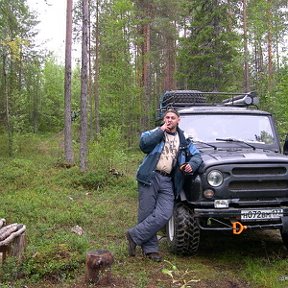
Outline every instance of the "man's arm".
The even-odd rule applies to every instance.
[[[140,144],[139,144],[141,151],[145,153],[149,153],[154,149],[156,145],[160,143],[163,138],[164,132],[160,127],[155,128],[155,129],[143,132],[140,138]]]
[[[191,159],[188,162],[188,166],[187,164],[184,171],[187,173],[194,173],[199,167],[203,161],[201,155],[199,151],[194,145],[195,144],[190,143],[188,146],[190,156],[191,155],[192,155]]]

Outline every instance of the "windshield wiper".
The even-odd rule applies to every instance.
[[[194,141],[192,140],[193,143],[198,143],[206,145],[213,148],[215,150],[217,150],[217,146],[204,142],[196,140]]]
[[[231,138],[216,138],[216,141],[221,141],[230,142],[241,143],[245,144],[250,147],[254,150],[256,150],[256,147],[251,144],[246,142],[242,140]]]

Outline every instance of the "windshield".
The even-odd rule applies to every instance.
[[[194,141],[211,142],[216,142],[216,138],[220,138],[222,139],[229,138],[249,142],[254,142],[264,144],[273,144],[275,141],[273,134],[273,130],[268,116],[258,115],[236,114],[238,115],[213,114],[205,115],[201,114],[193,115],[181,115],[180,128],[184,130],[186,135],[190,136]]]

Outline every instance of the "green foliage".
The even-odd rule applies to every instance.
[[[191,36],[180,39],[179,60],[179,80],[183,83],[182,86],[187,85],[192,89],[196,89],[206,91],[219,91],[228,90],[230,85],[232,86],[237,80],[239,85],[239,74],[237,79],[232,76],[238,71],[237,66],[239,62],[235,61],[238,56],[238,47],[240,43],[237,34],[233,29],[236,24],[235,18],[231,18],[231,8],[226,3],[211,1],[198,0],[190,4],[190,10],[191,20],[188,29]]]
[[[120,169],[125,169],[125,164],[124,164],[127,159],[125,152],[125,142],[123,142],[123,138],[120,127],[111,127],[109,128],[104,128],[101,134],[97,140],[91,144],[89,150],[91,154],[89,157],[93,166],[97,171],[108,171],[113,168],[117,170],[118,168],[116,165],[119,165],[119,170]]]
[[[15,159],[10,162],[9,161],[9,166],[5,166],[8,164],[2,162],[1,165],[0,169],[4,171],[0,174],[0,183],[12,185],[16,188],[22,188],[26,186],[31,180],[31,175],[35,174],[35,170],[31,162],[31,161],[23,159]],[[0,188],[3,188],[2,184]]]
[[[44,69],[43,74],[44,78],[43,83],[43,87],[42,108],[40,114],[40,120],[39,131],[56,131],[63,126],[64,108],[64,103],[63,99],[64,91],[64,68],[56,63],[55,59],[51,58],[46,60]]]
[[[12,133],[16,131],[29,131],[30,125],[29,119],[30,115],[29,105],[31,103],[26,97],[26,92],[31,84],[28,80],[26,67],[31,67],[35,60],[39,58],[33,50],[32,31],[37,23],[28,8],[26,1],[12,1],[2,0],[0,3],[0,53],[1,59],[0,68],[1,72],[0,83],[1,90],[0,103],[1,110],[0,117],[0,123],[6,124],[5,129],[10,137],[9,140],[8,149],[13,150],[10,146],[12,142]]]
[[[167,265],[167,263],[168,263],[170,267],[168,268],[166,268],[166,267],[162,269],[162,273],[168,275],[172,280],[172,287],[188,288],[195,283],[200,282],[200,279],[193,279],[196,277],[192,274],[195,272],[189,270],[183,271],[179,270],[175,265],[168,261],[165,261]]]
[[[105,127],[116,126],[121,127],[123,132],[129,137],[132,131],[137,129],[133,124],[139,117],[139,111],[138,104],[140,89],[135,84],[135,71],[133,71],[133,56],[130,49],[130,42],[133,41],[133,34],[135,27],[134,11],[134,7],[131,1],[123,0],[118,0],[106,4],[103,11],[100,16],[100,39],[101,43],[100,48],[100,72],[99,76],[100,90],[100,123],[101,127]]]
[[[287,263],[285,259],[276,261],[274,263],[269,261],[261,259],[257,259],[247,258],[246,261],[246,268],[245,273],[247,278],[253,282],[258,283],[259,287],[276,288],[282,288],[287,287],[287,280],[288,280],[286,271],[286,267]],[[276,263],[278,270],[271,269]]]
[[[283,140],[288,132],[288,108],[287,110],[288,104],[288,100],[287,96],[288,92],[288,67],[286,66],[287,67],[283,68],[279,76],[279,80],[277,85],[276,86],[275,91],[271,96],[271,105],[273,105],[274,109],[275,116],[277,120],[277,124],[281,138],[281,140]]]
[[[46,243],[44,248],[38,251],[24,262],[26,263],[20,267],[21,271],[25,276],[30,278],[34,282],[44,278],[48,280],[59,281],[63,281],[73,276],[76,269],[79,269],[83,263],[83,259],[81,251],[87,249],[87,244],[81,246],[80,255],[78,252],[76,247],[80,245],[72,245],[80,241],[78,236],[77,242],[72,240],[77,237],[73,237],[67,241],[67,235],[63,235],[62,242],[56,243]]]
[[[7,263],[6,261],[5,264],[6,265],[0,266],[0,284],[1,288],[8,288],[10,287],[9,284],[2,286],[2,280],[4,283],[8,283],[12,280],[17,278],[19,274],[19,261],[14,257],[12,257],[7,259]]]
[[[81,185],[85,188],[91,190],[98,190],[98,189],[103,187],[107,182],[108,177],[108,173],[103,170],[101,173],[101,171],[97,173],[93,172],[86,173],[82,176],[76,181],[75,182],[76,185]]]

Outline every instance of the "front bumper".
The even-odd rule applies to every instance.
[[[275,219],[263,219],[259,220],[257,219],[241,221],[241,212],[244,209],[235,208],[220,209],[204,208],[194,208],[194,214],[199,227],[202,230],[231,231],[235,227],[235,223],[239,223],[239,225],[245,225],[246,229],[282,229],[283,225],[284,218],[288,217],[288,206],[282,207],[276,207],[282,209],[283,209],[283,217]],[[275,209],[275,207],[266,207],[262,209]],[[244,208],[245,209],[249,208]]]

